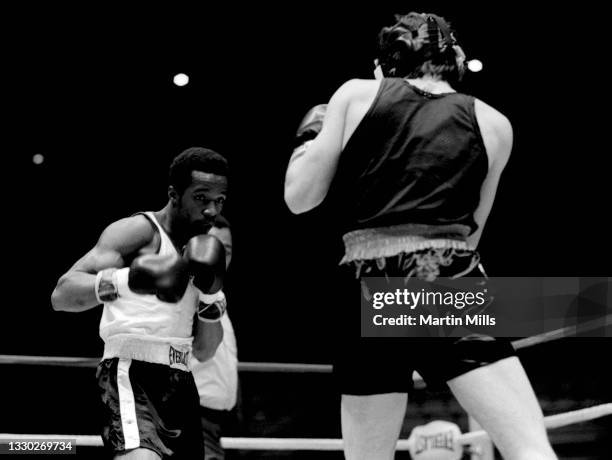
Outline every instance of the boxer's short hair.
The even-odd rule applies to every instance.
[[[169,185],[171,185],[181,193],[192,183],[192,171],[198,171],[227,177],[229,172],[228,163],[225,157],[210,149],[199,147],[192,147],[185,150],[175,157],[169,169]]]

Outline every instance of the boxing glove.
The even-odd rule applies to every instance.
[[[225,249],[221,241],[217,238],[211,235],[199,235],[190,239],[187,244],[184,251],[183,256],[188,266],[189,271],[193,278],[193,283],[203,294],[214,294],[222,288],[226,269],[225,256]]]
[[[95,286],[96,297],[101,303],[113,301],[124,293],[126,288],[136,294],[145,295],[156,295],[162,302],[177,303],[184,295],[189,282],[188,264],[177,254],[173,254],[162,256],[155,254],[148,254],[139,257],[134,260],[129,268],[118,269],[112,268],[103,270],[97,274]]]

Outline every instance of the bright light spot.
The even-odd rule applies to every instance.
[[[478,72],[482,70],[483,68],[483,64],[480,60],[476,59],[472,59],[474,60],[470,60],[467,64],[468,69],[473,72]]]
[[[175,75],[173,79],[174,84],[178,86],[184,86],[188,84],[189,80],[189,76],[183,73],[178,73],[180,74]]]
[[[43,163],[44,161],[44,156],[40,154],[35,154],[32,159],[33,163],[37,165],[39,165]]]

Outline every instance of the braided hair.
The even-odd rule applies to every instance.
[[[389,27],[384,27],[380,32],[378,38],[378,62],[385,76],[389,77],[410,78],[418,78],[428,75],[439,77],[452,84],[460,81],[463,75],[465,55],[459,46],[450,26],[444,18],[431,14],[411,12],[405,15],[395,15],[396,23]]]

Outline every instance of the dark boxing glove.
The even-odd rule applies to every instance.
[[[327,104],[320,104],[309,110],[301,122],[296,133],[294,148],[296,148],[304,144],[305,142],[313,140],[319,133],[322,129],[324,117],[327,109]]]
[[[187,269],[187,265],[177,254],[173,254],[166,256],[161,256],[152,254],[142,256],[134,260],[131,265],[128,280],[128,287],[134,292],[138,294],[155,294],[161,301],[173,303],[178,302],[183,296],[187,288],[189,281],[189,273]]]
[[[134,260],[129,268],[117,269],[112,268],[100,271],[96,278],[95,289],[97,298],[101,302],[107,302],[112,301],[126,293],[126,289],[141,295],[156,295],[162,302],[177,303],[184,295],[189,282],[189,275],[187,263],[176,254],[162,256],[155,254],[148,254],[139,257]]]
[[[225,248],[219,239],[211,235],[199,235],[190,239],[185,248],[183,256],[188,265],[189,271],[193,278],[193,283],[203,294],[214,294],[222,288],[226,269],[225,254]]]

